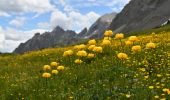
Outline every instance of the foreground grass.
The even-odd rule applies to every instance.
[[[170,98],[168,89],[170,89],[170,35],[169,31],[164,33],[143,35],[138,37],[140,41],[135,42],[134,44],[130,46],[125,45],[125,41],[129,38],[117,40],[113,38],[110,40],[112,45],[106,46],[101,45],[102,41],[98,41],[97,45],[103,47],[103,53],[97,53],[84,48],[88,53],[94,53],[95,57],[91,59],[84,57],[78,57],[76,54],[78,51],[71,46],[62,48],[51,48],[39,51],[30,52],[20,55],[10,55],[0,56],[0,85],[1,83],[0,92],[0,100],[19,100],[23,99],[28,100],[67,100],[71,99],[76,100],[125,100],[153,100],[159,98],[159,99]],[[61,65],[65,66],[64,71],[60,71],[57,75],[53,75],[49,78],[43,78],[42,75],[45,72],[42,68],[43,66],[51,63],[52,62],[57,62]],[[130,48],[134,45],[139,45],[142,47],[141,51],[136,53],[132,52]],[[74,54],[70,57],[63,57],[63,52],[67,50],[73,50]],[[122,52],[128,54],[128,59],[122,59],[122,60],[117,57],[117,54]],[[156,48],[152,49],[146,49],[146,44],[151,41],[156,44]],[[84,61],[80,64],[75,64],[74,60],[78,58]],[[51,73],[51,70],[46,72]]]

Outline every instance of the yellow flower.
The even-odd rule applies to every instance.
[[[111,37],[104,37],[103,41],[104,40],[111,40]]]
[[[93,45],[97,44],[96,43],[96,40],[94,39],[91,40],[90,41],[89,39],[88,44]]]
[[[157,95],[153,97],[156,99],[158,99],[160,97]]]
[[[101,53],[103,52],[103,48],[101,47],[97,47],[96,45],[93,49],[94,52]]]
[[[144,72],[145,71],[147,70],[144,68],[140,68],[140,70]]]
[[[50,70],[52,68],[48,65],[44,65],[43,68],[45,70]]]
[[[120,33],[118,34],[116,34],[115,37],[117,39],[123,39],[124,38],[124,34]]]
[[[87,57],[90,58],[94,58],[95,55],[91,53],[89,53]]]
[[[162,100],[166,100],[166,98],[161,98],[163,99],[159,99]]]
[[[132,95],[126,94],[126,98],[130,98],[131,96]]]
[[[127,59],[128,57],[126,53],[120,53],[116,56],[120,59],[123,60],[123,59]]]
[[[129,41],[134,42],[138,41],[138,38],[135,36],[130,36],[129,39]]]
[[[81,64],[83,61],[79,59],[76,59],[75,62],[77,64]]]
[[[87,48],[86,47],[86,45],[82,44],[74,46],[75,49],[80,50]]]
[[[57,69],[59,71],[63,71],[64,70],[64,66],[58,66]]]
[[[82,51],[78,51],[77,54],[77,56],[83,57],[87,56],[87,52],[83,50]]]
[[[113,34],[112,30],[107,30],[106,32],[105,30],[104,36],[109,37],[113,35]]]
[[[133,46],[132,49],[133,52],[140,52],[141,50],[141,46],[137,45],[135,46]]]
[[[157,74],[157,77],[161,77],[162,75],[161,74]]]
[[[128,45],[132,45],[132,42],[130,41],[125,41],[125,44]]]
[[[153,86],[149,86],[149,89],[153,89],[155,87]]]
[[[163,92],[166,92],[170,89],[165,88],[162,89]]]
[[[58,63],[56,62],[51,62],[50,66],[51,65],[53,67],[57,67],[58,65]]]
[[[147,43],[146,46],[148,48],[152,48],[150,49],[156,48],[156,47],[155,43],[149,42],[151,43]]]
[[[90,45],[88,48],[88,50],[94,50],[92,49],[96,46],[94,45]]]
[[[47,78],[51,77],[51,74],[46,72],[42,74],[42,77]]]
[[[106,46],[107,45],[111,45],[111,44],[110,40],[103,40],[102,45]]]
[[[72,50],[68,50],[64,52],[63,55],[64,57],[73,55],[73,51]]]
[[[52,74],[58,74],[58,70],[52,70]]]

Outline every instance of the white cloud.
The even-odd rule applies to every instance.
[[[0,16],[9,17],[10,15],[4,12],[1,12],[0,10]]]
[[[78,12],[74,11],[70,12],[67,14],[57,10],[58,11],[53,12],[51,15],[51,20],[50,20],[52,27],[53,28],[57,26],[61,26],[63,29],[76,30],[74,31],[80,30],[86,27],[89,28],[91,24],[95,22],[100,16],[100,15],[94,12],[90,12],[84,15]]]
[[[23,13],[32,12],[40,14],[51,11],[55,8],[54,7],[50,2],[50,0],[9,0],[11,1],[7,0],[0,0],[0,12],[2,12],[7,15],[11,14],[12,13],[18,13],[16,14],[21,13],[21,14]]]
[[[16,18],[10,21],[9,24],[16,27],[20,27],[23,26],[24,22],[25,24],[26,18],[24,17],[16,17]]]
[[[40,28],[47,29],[51,28],[50,27],[50,24],[47,22],[41,22],[36,25]]]
[[[5,38],[4,32],[1,26],[0,27],[0,49],[4,48],[3,47],[4,42]]]
[[[26,41],[32,37],[33,37],[35,33],[40,32],[38,33],[43,33],[49,30],[39,29],[35,29],[27,31],[23,31],[8,27],[4,29],[1,27],[0,28],[0,52],[12,52],[21,42],[25,42]]]

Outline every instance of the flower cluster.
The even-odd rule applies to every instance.
[[[68,50],[64,52],[63,55],[64,57],[73,55],[73,51],[72,50]]]

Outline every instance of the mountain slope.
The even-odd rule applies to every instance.
[[[127,4],[124,8],[116,17],[112,22],[109,28],[114,31],[117,32],[130,32],[140,30],[149,29],[161,26],[161,25],[169,19],[170,19],[170,10],[169,12],[170,6],[170,0],[131,0],[129,4]]]
[[[57,26],[52,32],[46,32],[41,35],[39,34],[41,33],[36,33],[33,37],[26,42],[25,43],[21,43],[18,48],[17,47],[14,51],[14,53],[21,53],[29,51],[42,49],[45,48],[58,46],[71,44],[75,42],[76,42],[77,38],[76,40],[76,33],[74,31],[68,30],[66,31],[61,28],[62,27]]]
[[[84,28],[78,35],[76,32],[69,30],[66,31],[62,29],[62,28],[58,26],[51,32],[46,32],[41,35],[38,33],[35,34],[34,37],[33,37],[24,43],[21,43],[14,51],[14,53],[23,53],[28,51],[37,50],[45,48],[53,47],[57,46],[58,47],[73,44],[79,42],[79,40],[93,38],[98,38],[102,37],[103,31],[105,31],[107,29],[111,22],[114,17],[115,17],[116,13],[110,13],[112,14],[108,14],[104,15],[97,20],[90,28],[89,30],[86,28]]]
[[[84,34],[81,34],[81,37],[86,38],[101,38],[103,36],[103,32],[109,27],[112,21],[115,17],[115,16],[118,14],[114,12],[112,13],[106,14],[102,16],[93,24],[92,25],[89,29],[90,30],[86,30],[88,31]]]

